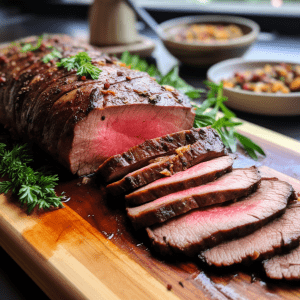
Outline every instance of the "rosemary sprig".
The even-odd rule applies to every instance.
[[[10,191],[17,195],[22,207],[25,205],[27,208],[27,213],[30,213],[36,206],[40,209],[48,210],[53,207],[57,208],[59,207],[63,207],[60,197],[55,194],[54,188],[57,184],[58,179],[57,175],[46,175],[40,171],[34,171],[28,164],[33,161],[28,154],[27,147],[26,145],[14,146],[12,150],[7,150],[5,144],[0,143],[0,176],[2,177],[6,175],[11,180],[0,182],[0,193],[7,193]]]
[[[84,76],[88,77],[89,76],[94,80],[98,79],[99,76],[102,71],[91,63],[91,59],[87,53],[85,52],[80,52],[74,56],[69,57],[60,59],[60,62],[57,62],[57,66],[66,68],[68,71],[73,70],[77,70],[77,75]]]
[[[200,106],[195,106],[196,110],[196,114],[194,123],[194,127],[200,127],[211,126],[217,130],[226,146],[233,152],[236,152],[238,141],[241,145],[252,158],[256,160],[258,159],[257,153],[265,155],[264,151],[256,144],[248,138],[235,131],[235,127],[240,125],[243,123],[234,121],[235,114],[225,106],[224,102],[228,100],[223,95],[223,88],[222,84],[218,85],[211,82],[205,82],[206,86],[208,87],[207,98]],[[154,65],[150,65],[144,60],[137,55],[131,55],[127,52],[124,52],[121,57],[121,61],[135,69],[146,72],[151,76],[155,76],[161,85],[169,85],[174,87],[192,99],[199,99],[204,90],[194,88],[185,82],[179,75],[179,70],[178,66],[173,67],[166,75],[162,75]],[[223,113],[223,117],[218,117],[219,110]]]

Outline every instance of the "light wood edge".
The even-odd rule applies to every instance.
[[[0,215],[0,244],[3,248],[46,294],[50,299],[73,299],[98,299],[116,300],[123,299],[167,299],[176,300],[180,299],[171,291],[168,291],[166,287],[141,266],[130,258],[110,241],[103,237],[99,232],[72,210],[67,207],[59,211],[63,210],[68,214],[72,214],[72,218],[75,218],[76,224],[83,224],[82,230],[88,230],[90,237],[87,242],[94,251],[99,251],[99,255],[104,257],[107,262],[111,266],[110,271],[114,269],[121,268],[122,277],[117,278],[120,289],[125,292],[124,297],[120,297],[106,284],[101,281],[102,272],[98,277],[90,271],[84,262],[82,263],[72,252],[71,245],[65,244],[60,245],[48,259],[43,255],[43,251],[30,243],[23,234],[24,230],[29,230],[39,223],[39,219],[35,216],[27,216],[23,218],[25,214],[20,213],[21,210],[7,201],[6,196],[0,195],[0,202],[1,206]],[[56,214],[57,210],[50,214]],[[134,292],[139,291],[135,295]]]

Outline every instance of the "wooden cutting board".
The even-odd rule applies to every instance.
[[[62,209],[44,213],[35,212],[29,216],[18,205],[12,196],[0,195],[0,244],[40,287],[52,299],[209,299],[300,299],[299,283],[273,281],[266,278],[259,263],[252,266],[237,266],[227,269],[217,270],[208,268],[199,261],[174,261],[159,257],[152,253],[145,231],[135,232],[125,215],[123,207],[105,196],[105,192],[100,183],[94,182],[83,184],[81,178],[59,183],[57,193],[64,191],[69,200]],[[274,176],[289,182],[300,192],[300,143],[292,139],[252,124],[246,122],[240,128],[240,132],[250,137],[263,147],[267,154],[266,158],[261,158],[256,162],[248,158],[240,151],[234,167],[243,167],[255,164],[259,167],[263,175]]]

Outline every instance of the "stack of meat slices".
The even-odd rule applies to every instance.
[[[182,131],[147,141],[121,154],[110,157],[98,168],[98,172],[107,183],[107,192],[112,196],[125,196],[126,210],[134,228],[146,230],[154,248],[163,255],[181,254],[199,258],[210,265],[223,266],[254,260],[261,260],[268,276],[272,278],[283,278],[291,279],[300,278],[300,249],[283,256],[275,256],[299,247],[300,235],[300,204],[294,201],[296,197],[293,188],[289,183],[273,178],[261,178],[258,169],[254,166],[247,168],[233,169],[234,158],[228,154],[217,132],[209,127]]]

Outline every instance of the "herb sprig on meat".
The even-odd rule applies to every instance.
[[[200,127],[211,126],[217,130],[221,137],[224,143],[232,152],[236,152],[238,141],[250,157],[256,160],[258,159],[257,153],[265,156],[264,150],[248,138],[237,132],[235,127],[243,124],[234,120],[236,116],[234,113],[225,106],[224,102],[227,101],[227,97],[223,96],[223,84],[218,85],[211,82],[205,82],[208,89],[205,101],[201,105],[193,104],[196,109],[196,114],[194,123],[194,127],[198,128]],[[142,59],[137,55],[132,55],[128,52],[124,52],[121,57],[121,61],[135,69],[146,72],[151,76],[156,77],[157,81],[162,85],[168,85],[172,86],[188,96],[191,99],[198,99],[205,91],[201,89],[195,89],[183,80],[179,75],[179,70],[178,66],[173,67],[166,75],[162,75],[155,65],[149,65],[146,60]],[[220,117],[220,110],[223,115],[224,116]]]
[[[43,39],[43,35],[41,35],[40,37],[39,35],[37,42],[35,46],[34,46],[30,43],[26,43],[26,44],[22,46],[21,51],[23,53],[32,52],[37,50],[41,47]]]
[[[82,76],[90,77],[94,80],[98,79],[99,76],[102,71],[91,63],[91,59],[87,53],[85,52],[79,52],[79,53],[73,56],[61,59],[60,62],[57,62],[57,66],[66,68],[68,71],[73,70],[77,70],[77,75]]]
[[[47,63],[57,58],[62,58],[62,54],[55,48],[53,48],[52,52],[45,55],[42,60],[45,63]]]
[[[40,209],[47,210],[51,208],[55,208],[64,207],[61,201],[61,197],[56,195],[54,188],[57,184],[58,179],[58,175],[46,175],[41,171],[34,171],[28,164],[32,162],[32,160],[28,154],[27,148],[26,144],[20,146],[18,145],[14,146],[12,150],[7,150],[5,144],[0,143],[0,177],[7,176],[10,180],[0,182],[0,193],[4,193],[6,194],[10,191],[18,196],[18,199],[22,206],[27,206],[27,213],[30,213],[36,206]]]

